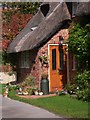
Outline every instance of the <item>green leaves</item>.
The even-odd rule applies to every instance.
[[[2,4],[4,9],[6,7],[9,9],[13,8],[11,9],[15,10],[19,10],[17,11],[24,14],[30,13],[31,14],[35,14],[40,4],[41,3],[35,2],[3,2]]]
[[[32,17],[33,15],[31,14],[35,14],[38,8],[40,3],[36,2],[2,2],[2,5],[3,9],[6,9],[2,11],[2,16],[3,22],[2,20],[3,24],[2,22],[3,27],[2,34],[3,40],[2,47],[3,51],[2,56],[2,60],[3,64],[9,63],[9,61],[11,65],[12,64],[14,63],[11,63],[10,59],[12,59],[11,56],[12,55],[7,54],[6,51],[8,46],[10,42],[8,44],[9,39],[10,41],[14,40],[14,39],[25,26]],[[8,7],[7,8],[7,9],[4,8]]]
[[[89,92],[89,88],[90,76],[90,71],[86,71],[86,69],[83,73],[79,73],[79,74],[75,76],[74,80],[75,80],[77,85],[79,88],[76,92],[76,93],[78,97],[78,99],[82,99],[83,100],[88,101],[90,96]]]
[[[68,42],[69,49],[74,55],[75,53],[75,55],[78,59],[78,60],[81,64],[82,66],[84,62],[85,65],[86,61],[90,62],[88,60],[90,56],[90,49],[89,51],[90,47],[90,24],[89,24],[84,27],[83,27],[79,24],[72,23],[72,28],[70,30],[70,36]],[[86,66],[87,68],[87,65]]]

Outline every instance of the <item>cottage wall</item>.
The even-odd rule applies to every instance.
[[[22,68],[20,64],[21,64],[21,59],[20,58],[21,54],[19,52],[18,57],[18,65],[16,66],[18,66],[17,70],[18,74],[17,76],[18,82],[21,82],[25,80],[26,76],[30,74],[36,78],[34,79],[38,80],[36,81],[38,84],[39,78],[39,63],[37,53],[39,52],[36,50],[32,50],[34,51],[29,51],[29,62],[30,60],[29,65],[31,67],[27,68]]]
[[[38,85],[40,86],[41,75],[44,73],[48,73],[49,64],[43,65],[42,64],[39,59],[40,56],[47,56],[49,59],[48,52],[48,44],[59,44],[59,36],[62,35],[65,41],[68,39],[69,35],[68,29],[63,29],[61,30],[48,41],[43,47],[39,48],[39,50],[34,50],[30,51],[30,55],[29,59],[30,63],[30,68],[20,68],[20,62],[21,60],[19,59],[19,64],[18,73],[18,80],[19,82],[24,81],[27,75],[28,74],[32,74],[35,78],[37,82]],[[70,70],[69,68],[70,74],[70,78],[71,80],[73,76],[72,65],[73,65],[72,61],[72,57],[70,56],[69,55],[70,63],[69,61]],[[21,58],[19,57],[17,58]]]

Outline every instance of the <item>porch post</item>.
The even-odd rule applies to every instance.
[[[70,85],[70,81],[69,70],[69,55],[68,48],[68,44],[67,46],[67,84]]]

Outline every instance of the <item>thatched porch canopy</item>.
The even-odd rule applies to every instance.
[[[33,49],[41,46],[46,43],[49,39],[51,37],[59,30],[60,30],[65,21],[70,20],[71,18],[70,14],[67,7],[66,3],[62,2],[64,3],[57,3],[59,2],[55,3],[51,2],[52,3],[47,3],[42,5],[36,15],[32,18],[27,25],[20,33],[10,44],[7,50],[8,53],[11,53],[24,51]],[[44,8],[46,4],[47,9],[48,7],[47,13],[43,14],[44,11],[43,6]]]

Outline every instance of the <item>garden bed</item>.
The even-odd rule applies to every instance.
[[[49,97],[56,96],[56,94],[52,94],[44,95],[39,96],[41,95],[20,95],[16,94],[16,96],[23,98],[28,98],[26,99],[31,98],[31,99],[44,98]]]

